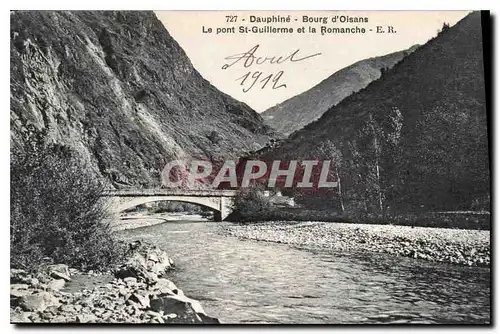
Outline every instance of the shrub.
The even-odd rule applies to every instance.
[[[152,213],[169,213],[176,212],[192,214],[199,213],[204,209],[202,207],[196,204],[187,203],[175,201],[163,201],[155,203]]]
[[[258,185],[253,185],[249,187],[240,188],[233,202],[233,213],[231,219],[241,221],[265,220],[272,212],[272,205],[268,196],[265,196],[263,189]]]
[[[11,150],[11,266],[34,270],[47,257],[57,263],[65,263],[76,268],[101,270],[118,260],[119,247],[112,235],[107,217],[107,212],[101,197],[104,187],[95,177],[75,156],[74,152],[63,146],[51,144],[47,145],[41,140],[29,139]]]

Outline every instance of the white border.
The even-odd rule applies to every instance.
[[[103,1],[91,0],[76,2],[46,0],[42,2],[38,1],[22,1],[18,0],[10,3],[2,2],[1,38],[2,74],[2,122],[0,122],[0,147],[3,159],[0,164],[1,213],[2,217],[1,221],[4,230],[3,237],[0,268],[3,268],[2,283],[2,289],[4,295],[1,299],[1,323],[4,333],[16,330],[30,331],[35,329],[19,328],[9,325],[10,318],[9,311],[9,298],[7,294],[10,243],[8,223],[10,214],[9,170],[10,116],[7,110],[9,110],[10,72],[9,10],[58,9],[74,10],[81,9],[108,10],[112,9],[143,10],[297,10],[470,10],[489,9],[495,17],[499,12],[500,1],[486,1],[482,0],[468,1],[457,0],[452,1],[421,0],[404,2],[395,0],[331,1],[310,0],[300,1],[279,1],[264,0],[238,1],[232,0],[206,1],[200,0],[164,1],[140,0],[142,1],[120,0]],[[142,327],[124,326],[122,327],[106,327],[92,328],[93,332],[102,333],[110,331],[115,332],[125,329],[130,332],[142,333],[146,330],[175,332],[180,331],[194,332],[201,328],[168,328],[156,327],[149,329]],[[338,328],[323,327],[319,328],[307,327],[298,327],[293,330],[306,331],[316,330],[327,331],[336,330],[354,332],[376,331],[381,332],[387,331],[386,327],[374,328],[364,328],[358,327]],[[39,327],[35,330],[44,333],[78,331],[88,331],[90,327],[75,328],[59,327],[55,328],[47,327]],[[485,330],[480,328],[462,327],[449,328],[438,328],[442,333],[453,332],[461,329],[473,333]],[[236,328],[232,327],[225,330],[246,330],[254,332],[260,331],[259,327],[245,328]],[[408,331],[409,327],[399,327],[391,329],[397,332]],[[495,312],[493,319],[498,320],[498,309],[493,303],[492,308]],[[285,328],[273,327],[274,330],[292,330],[289,326]],[[494,129],[498,128],[499,117],[495,117]],[[498,45],[498,34],[494,34],[494,45]],[[498,261],[494,253],[494,268],[498,268]],[[495,85],[494,97],[498,95],[499,86]],[[494,66],[496,78],[498,73],[498,66]],[[498,143],[496,139],[494,145],[496,154]],[[493,205],[498,203],[495,195]],[[497,54],[494,63],[499,58]],[[498,26],[498,20],[494,23]],[[419,330],[425,329],[419,326]],[[495,281],[494,286],[498,288]]]
[[[90,0],[83,2],[70,2],[58,0],[47,0],[42,2],[21,0],[11,4],[10,9],[66,9],[96,9],[109,10],[114,9],[141,10],[471,10],[488,9],[492,7],[495,2],[482,0],[470,1],[446,1],[424,0],[408,2],[389,0],[327,1],[316,0],[292,1],[254,0],[250,1],[220,0],[205,1],[201,0],[185,0],[176,2],[151,0],[135,1],[125,0],[121,1],[113,0],[104,1]]]

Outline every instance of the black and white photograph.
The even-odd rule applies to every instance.
[[[491,325],[492,113],[491,93],[492,63],[491,13],[487,10],[375,10],[365,11],[315,10],[10,10],[10,323],[20,327],[38,324],[77,324],[220,325]]]

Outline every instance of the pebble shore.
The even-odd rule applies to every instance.
[[[411,257],[436,262],[440,262],[470,266],[488,267],[490,263],[490,232],[482,230],[471,230],[436,228],[387,225],[314,222],[293,223],[280,222],[267,222],[263,223],[225,225],[223,233],[244,239],[282,243],[305,248],[325,248],[340,251],[361,251],[391,254],[397,256]]]

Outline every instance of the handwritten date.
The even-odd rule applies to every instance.
[[[262,84],[260,88],[265,89],[269,82],[273,83],[269,85],[274,89],[285,88],[288,86],[285,84],[278,84],[284,72],[281,70],[276,73],[272,73],[264,77],[263,78],[264,73],[260,71],[251,72],[247,72],[246,74],[239,78],[234,81],[239,81],[241,86],[243,86],[242,91],[245,93],[252,89],[257,83]]]
[[[282,77],[285,71],[281,70],[274,73],[268,74],[261,71],[255,70],[255,67],[261,65],[273,65],[278,66],[284,63],[297,63],[321,55],[321,53],[317,53],[304,55],[299,55],[301,52],[299,48],[284,55],[274,55],[260,54],[260,45],[257,44],[245,52],[235,54],[224,58],[227,62],[222,67],[223,70],[227,70],[231,67],[238,67],[245,69],[247,72],[236,80],[242,87],[243,92],[245,93],[256,87],[260,87],[262,89],[269,87],[273,89],[286,88],[286,84],[282,83]]]

